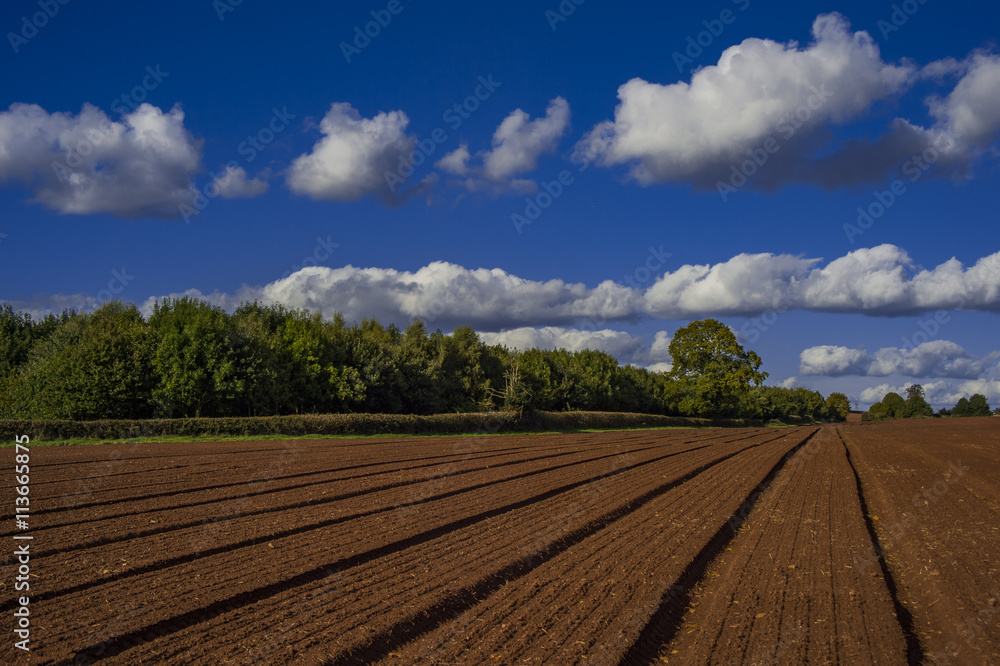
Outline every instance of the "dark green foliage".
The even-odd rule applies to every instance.
[[[471,327],[458,327],[450,334],[429,330],[417,320],[402,330],[369,319],[349,326],[339,315],[326,321],[318,313],[247,302],[230,314],[205,302],[185,297],[158,302],[147,320],[133,307],[111,302],[91,314],[68,313],[36,322],[6,307],[0,311],[0,418],[91,420],[151,418],[248,417],[344,413],[432,415],[502,410],[524,414],[535,412],[623,412],[707,418],[734,417],[757,419],[825,418],[829,410],[822,396],[814,391],[761,386],[760,357],[737,344],[729,328],[711,319],[680,328],[671,346],[675,370],[671,375],[620,364],[605,351],[529,350],[521,352],[483,344]]]
[[[984,395],[978,393],[968,398],[962,397],[951,411],[951,416],[962,417],[985,416],[991,416],[991,411],[987,399]]]
[[[934,415],[931,405],[926,401],[924,391],[921,385],[915,383],[906,389],[907,396],[905,400],[899,394],[892,392],[887,394],[881,401],[872,405],[862,417],[863,421],[909,418],[930,417]]]
[[[929,403],[926,402],[924,391],[921,385],[916,384],[908,387],[906,391],[907,395],[905,402],[904,413],[904,418],[929,417],[933,415],[933,410]]]
[[[134,305],[109,302],[91,314],[70,316],[32,348],[28,359],[22,366],[17,386],[12,389],[12,402],[17,415],[51,419],[148,418],[154,414],[150,398],[153,387],[153,360],[155,347],[153,335]]]
[[[673,362],[668,376],[682,384],[684,394],[679,403],[682,412],[697,415],[712,413],[734,415],[740,412],[741,398],[754,386],[760,386],[768,374],[758,371],[762,361],[755,352],[744,350],[728,327],[713,318],[694,322],[677,330],[668,346]]]
[[[904,399],[898,394],[894,392],[890,392],[883,397],[882,404],[886,415],[885,418],[896,419],[903,418],[905,415],[906,404]]]

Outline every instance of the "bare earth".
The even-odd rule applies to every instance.
[[[1000,417],[771,429],[643,431],[575,435],[32,447],[32,663],[305,664],[417,663],[585,664],[1000,663]],[[3,611],[9,619],[13,610],[13,546],[4,556]],[[9,637],[0,647],[0,663],[28,663]],[[1,536],[11,545],[12,520]],[[10,481],[4,493],[13,507]]]

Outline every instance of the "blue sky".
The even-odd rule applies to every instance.
[[[404,324],[416,315],[445,330],[469,322],[490,342],[606,348],[622,361],[663,369],[668,336],[690,320],[713,316],[725,321],[764,359],[770,382],[843,392],[865,404],[909,383],[921,382],[938,406],[978,390],[999,405],[1000,228],[997,215],[1000,61],[996,42],[1000,8],[976,2],[839,3],[835,6],[746,0],[711,3],[483,2],[262,3],[254,2],[99,3],[13,0],[0,9],[0,235],[0,299],[37,314],[69,307],[88,309],[113,295],[149,308],[154,299],[191,292],[228,308],[252,298]],[[422,163],[410,172],[399,167],[408,157]]]

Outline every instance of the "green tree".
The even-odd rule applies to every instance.
[[[885,414],[884,418],[895,419],[905,418],[906,404],[902,396],[894,392],[890,392],[884,396],[881,402]]]
[[[834,392],[829,395],[826,400],[826,410],[829,417],[841,421],[845,421],[850,411],[850,400],[844,393]]]
[[[910,385],[906,390],[907,396],[905,400],[905,406],[903,412],[904,418],[927,417],[933,416],[933,410],[929,403],[925,399],[924,389],[918,384]]]
[[[157,384],[152,395],[164,413],[183,417],[217,416],[229,414],[241,396],[243,384],[238,372],[240,341],[226,313],[220,308],[188,297],[177,299],[166,299],[155,305],[149,322],[157,336],[157,346],[153,364],[156,374]]]
[[[969,399],[963,396],[963,397],[959,399],[956,405],[952,410],[951,415],[957,417],[962,417],[971,416],[970,402]]]
[[[991,416],[991,410],[987,399],[984,395],[976,393],[969,400],[970,416]]]
[[[990,416],[991,412],[987,399],[984,395],[976,393],[970,398],[962,397],[958,402],[952,412],[952,416],[962,417],[985,416]]]
[[[105,304],[90,314],[70,316],[56,328],[48,338],[34,347],[24,369],[20,388],[19,409],[23,417],[36,418],[88,420],[107,418],[150,418],[153,414],[152,398],[154,341],[152,332],[134,305],[114,301]]]
[[[862,415],[862,421],[868,421],[881,420],[889,418],[892,418],[885,406],[881,401],[879,401],[871,405],[868,411]]]
[[[684,385],[682,390],[686,395],[681,401],[681,409],[693,415],[703,415],[710,413],[722,415],[735,414],[739,408],[741,396],[749,391],[751,387],[761,385],[768,374],[759,370],[762,360],[753,350],[744,350],[728,327],[713,318],[694,322],[676,331],[668,347],[674,364],[667,377]]]

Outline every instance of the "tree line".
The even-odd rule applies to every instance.
[[[781,418],[791,416],[843,419],[850,408],[847,397],[836,393],[827,398],[812,390],[765,386],[760,357],[739,345],[728,327],[710,318],[679,329],[670,345],[674,368],[667,374],[620,363],[602,351],[518,350],[483,343],[472,328],[462,325],[449,334],[428,330],[420,319],[403,329],[371,319],[349,324],[339,315],[326,320],[318,312],[245,302],[231,313],[198,299],[185,297],[160,301],[147,318],[132,304],[110,301],[89,314],[70,311],[35,319],[6,305],[0,307],[0,418],[85,420],[241,416],[344,412],[414,414],[501,410],[610,411],[705,417]]]
[[[894,392],[887,393],[881,401],[874,403],[861,418],[865,421],[940,416],[971,417],[976,416],[990,416],[991,412],[987,398],[981,394],[974,394],[971,398],[961,397],[953,409],[941,408],[935,413],[925,398],[925,392],[921,384],[910,385],[906,390],[906,399]],[[995,413],[1000,414],[1000,408]]]

